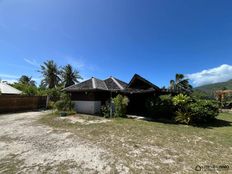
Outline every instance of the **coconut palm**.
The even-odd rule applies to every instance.
[[[62,68],[61,74],[63,83],[64,83],[65,87],[67,87],[79,82],[78,79],[82,79],[82,77],[80,76],[78,71],[74,69],[73,68],[69,63],[67,66],[66,64],[66,66]]]
[[[170,83],[170,87],[168,88],[172,91],[184,93],[192,93],[192,86],[189,84],[189,80],[185,78],[186,77],[182,74],[176,74],[175,80],[171,80]]]
[[[25,75],[22,75],[19,80],[18,82],[22,84],[31,86],[35,86],[35,82],[36,83],[33,79],[32,81],[32,77],[29,77]]]
[[[50,89],[55,87],[59,84],[60,80],[61,80],[59,76],[60,74],[60,72],[58,68],[56,63],[52,60],[48,60],[48,61],[43,63],[43,65],[41,65],[41,70],[38,72],[41,72],[43,76],[43,78],[41,82],[41,85],[45,87],[48,87]]]

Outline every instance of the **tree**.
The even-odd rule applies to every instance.
[[[198,90],[194,90],[191,95],[194,99],[215,99],[209,95],[205,92],[197,89]]]
[[[29,77],[25,75],[23,75],[19,78],[18,82],[16,82],[12,84],[11,85],[15,88],[23,92],[23,95],[32,96],[34,96],[38,94],[38,90],[35,84],[36,83],[33,79],[32,81],[32,77]]]
[[[170,83],[170,87],[168,88],[172,91],[183,93],[190,94],[192,93],[192,87],[189,83],[189,80],[185,78],[186,77],[182,74],[176,74],[175,80],[171,80]]]
[[[59,76],[60,74],[60,72],[58,68],[56,63],[52,60],[48,60],[48,61],[43,63],[43,65],[41,65],[41,70],[38,72],[41,72],[43,76],[43,80],[41,82],[42,86],[47,87],[50,89],[55,87],[59,84],[60,80],[61,80]]]
[[[61,72],[62,80],[65,86],[66,87],[70,86],[78,82],[79,82],[78,79],[82,79],[82,77],[80,76],[78,71],[72,68],[73,67],[69,64],[67,65],[64,67],[63,67]]]
[[[33,79],[32,81],[32,77],[29,77],[25,75],[22,75],[19,80],[18,83],[24,84],[25,85],[36,86],[35,83],[36,83]]]

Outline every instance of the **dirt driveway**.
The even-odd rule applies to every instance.
[[[44,125],[41,125],[36,122],[42,115],[47,114],[46,112],[28,112],[26,113],[4,115],[0,115],[0,173],[61,173],[65,172],[72,173],[110,173],[109,161],[110,155],[105,150],[77,137],[69,132],[60,131]]]

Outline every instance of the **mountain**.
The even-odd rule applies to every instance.
[[[226,82],[216,83],[202,86],[194,88],[194,90],[202,91],[206,93],[210,96],[214,96],[214,92],[218,90],[228,89],[232,90],[232,79]]]

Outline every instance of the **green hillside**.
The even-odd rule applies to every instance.
[[[194,88],[194,90],[199,90],[204,92],[211,96],[213,96],[215,91],[217,90],[228,89],[232,90],[232,80],[228,80],[230,81],[218,83],[206,85]]]

